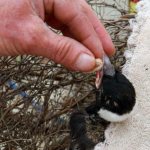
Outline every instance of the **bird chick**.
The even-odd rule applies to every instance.
[[[87,113],[91,115],[92,114],[97,114],[102,118],[110,122],[119,122],[124,120],[127,119],[133,108],[135,104],[136,98],[135,90],[131,82],[120,72],[116,71],[114,75],[113,76],[104,74],[101,85],[100,89],[97,89],[96,92],[96,99],[95,103],[86,108]]]

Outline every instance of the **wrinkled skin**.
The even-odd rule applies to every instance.
[[[47,57],[52,60],[63,65],[69,69],[77,71],[81,71],[85,72],[93,70],[95,66],[95,58],[101,58],[104,51],[109,55],[111,55],[115,52],[114,47],[110,38],[103,26],[98,19],[85,0],[0,0],[0,56],[13,56],[27,54]],[[48,25],[54,28],[62,31],[64,35],[56,35],[48,26]],[[46,26],[45,21],[47,24]]]

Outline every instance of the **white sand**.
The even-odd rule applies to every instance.
[[[129,50],[126,54],[127,60],[127,62],[123,69],[123,73],[129,78],[135,87],[137,96],[136,98],[137,102],[131,117],[127,120],[125,122],[112,124],[109,126],[105,133],[106,139],[104,143],[100,143],[96,146],[95,150],[150,150],[150,0],[144,0],[139,3],[138,8],[138,13],[136,19],[136,23],[132,23],[133,28],[133,32],[128,41],[129,46]]]

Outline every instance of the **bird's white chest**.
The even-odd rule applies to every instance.
[[[99,116],[104,119],[111,122],[120,122],[126,120],[129,116],[131,114],[126,113],[128,114],[119,115],[110,111],[106,110],[102,108],[98,111]]]

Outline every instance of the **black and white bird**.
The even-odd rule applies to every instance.
[[[97,115],[103,119],[110,122],[120,122],[128,118],[128,117],[133,109],[134,106],[136,101],[136,97],[135,90],[132,84],[122,73],[115,70],[113,65],[110,62],[109,58],[105,55],[103,73],[103,77],[101,81],[100,87],[96,89],[96,101],[89,106],[85,109],[88,114],[91,115],[95,114],[97,117]],[[70,118],[70,133],[72,141],[69,150],[94,150],[96,145],[87,135],[86,127],[85,114],[81,112],[77,111],[78,112],[73,112]],[[98,84],[96,84],[96,87],[98,87]]]
[[[136,97],[135,90],[131,82],[120,72],[115,70],[113,65],[110,62],[108,57],[106,56],[105,55],[104,67],[103,72],[104,70],[104,74],[102,79],[101,84],[99,89],[96,89],[96,99],[95,103],[90,106],[86,108],[86,110],[89,115],[92,114],[97,114],[102,118],[107,121],[112,122],[120,122],[128,118],[134,106],[136,101]]]

